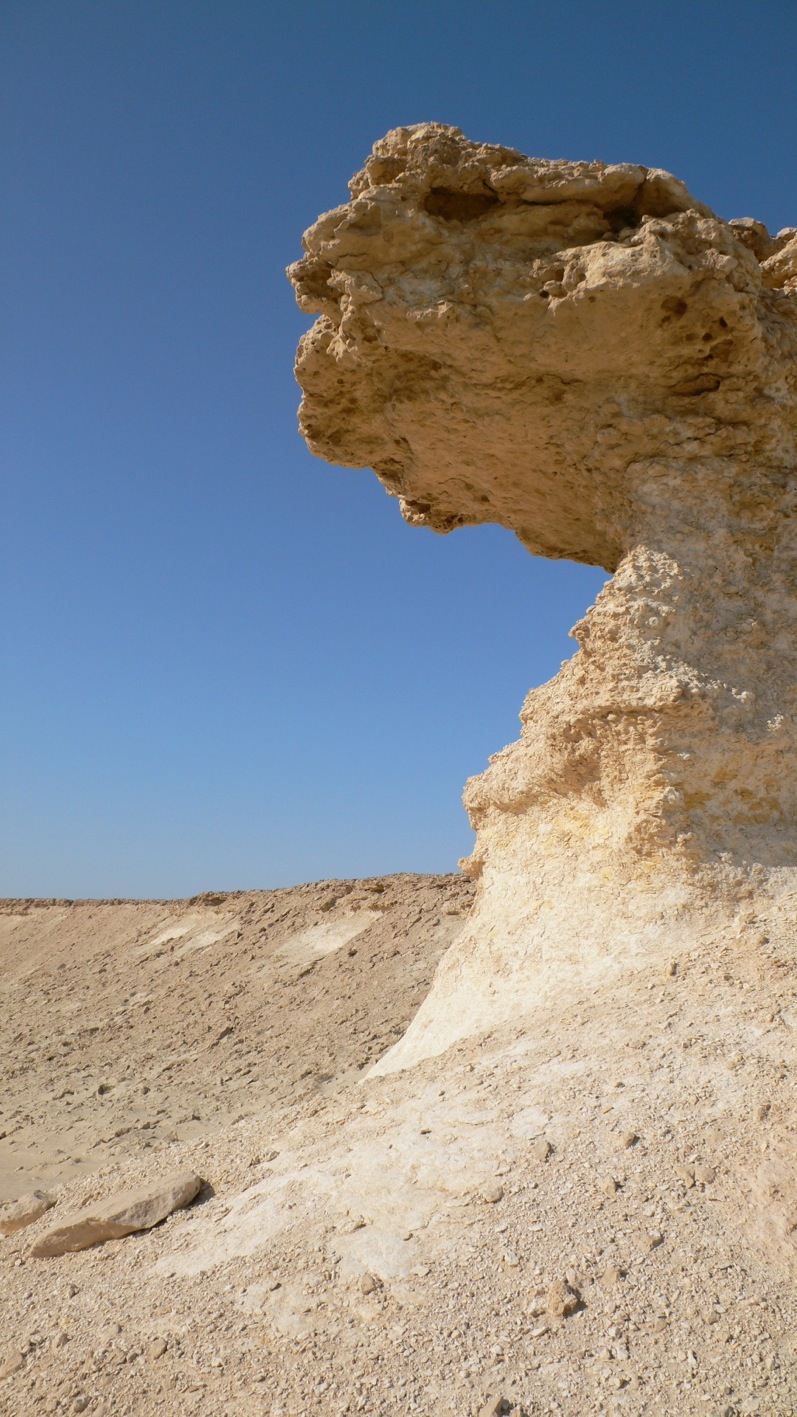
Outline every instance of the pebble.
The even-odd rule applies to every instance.
[[[376,1277],[369,1273],[362,1274],[360,1285],[360,1290],[363,1295],[368,1295],[375,1292],[379,1286],[379,1282]]]
[[[699,1165],[695,1167],[694,1175],[696,1182],[706,1185],[714,1182],[715,1178],[715,1171],[709,1165]]]
[[[639,1135],[634,1131],[628,1131],[620,1137],[621,1145],[624,1149],[628,1149],[639,1143]]]
[[[649,1253],[659,1247],[663,1242],[663,1236],[661,1232],[657,1231],[641,1231],[635,1237],[638,1248],[644,1253]]]
[[[610,1177],[606,1177],[599,1182],[601,1192],[608,1196],[613,1196],[619,1188],[619,1184],[616,1179]]]
[[[161,1338],[157,1338],[150,1343],[145,1351],[148,1358],[152,1360],[156,1360],[165,1354],[168,1346],[165,1340]]]
[[[21,1353],[17,1350],[9,1350],[0,1359],[0,1380],[4,1379],[21,1370],[24,1365],[24,1360]]]
[[[576,1312],[580,1305],[581,1299],[580,1293],[565,1280],[556,1280],[549,1288],[546,1301],[548,1313],[555,1317],[567,1317]]]
[[[534,1159],[542,1162],[546,1162],[552,1153],[552,1146],[546,1139],[542,1138],[535,1142],[531,1149],[531,1154]]]
[[[619,1283],[625,1277],[625,1271],[620,1267],[616,1265],[609,1265],[602,1275],[602,1283],[610,1287]]]
[[[504,1189],[500,1184],[485,1186],[481,1193],[481,1197],[484,1202],[488,1204],[495,1204],[501,1201],[504,1196]]]

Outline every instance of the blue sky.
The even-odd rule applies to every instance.
[[[500,527],[461,531],[446,539],[408,528],[371,473],[333,468],[310,457],[297,434],[293,350],[304,327],[283,272],[316,214],[346,199],[346,181],[387,128],[433,118],[540,156],[639,162],[672,170],[723,216],[755,215],[773,229],[797,223],[797,7],[792,0],[509,3],[220,0],[7,0],[0,6],[2,358],[2,799],[0,894],[53,896],[162,896],[407,870],[448,871],[473,840],[459,801],[463,781],[516,733],[524,692],[551,676],[575,648],[567,633],[605,579],[600,571],[534,560]]]

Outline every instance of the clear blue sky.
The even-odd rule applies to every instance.
[[[463,781],[517,733],[517,713],[527,689],[551,676],[574,648],[566,633],[605,579],[601,572],[532,560],[501,528],[461,531],[448,538],[409,529],[370,473],[335,469],[309,456],[296,432],[293,347],[305,324],[282,271],[300,252],[300,233],[322,211],[346,199],[346,181],[387,128],[433,118],[540,156],[634,161],[669,168],[725,217],[755,215],[774,229],[797,222],[797,6],[793,0],[634,0],[630,3],[302,0],[5,0],[0,8],[2,357],[2,820],[0,893],[11,895],[171,895],[405,870],[448,871],[472,841],[459,799]]]

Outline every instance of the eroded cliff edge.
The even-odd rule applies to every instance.
[[[322,217],[304,238],[307,256],[290,270],[301,308],[320,316],[300,345],[296,371],[304,392],[300,424],[312,450],[333,462],[372,467],[412,522],[440,531],[492,521],[511,528],[531,552],[601,565],[615,574],[575,632],[580,650],[551,683],[530,693],[522,710],[522,736],[467,785],[465,799],[478,840],[465,869],[480,881],[472,922],[442,962],[430,994],[407,1034],[377,1067],[401,1067],[562,991],[684,947],[704,947],[731,934],[793,943],[797,921],[795,554],[797,339],[797,229],[770,236],[758,221],[722,221],[669,174],[636,166],[539,161],[509,149],[473,143],[449,126],[425,124],[388,133],[351,184],[351,202]]]

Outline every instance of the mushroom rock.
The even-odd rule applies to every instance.
[[[302,431],[312,451],[332,462],[372,468],[412,524],[444,533],[463,525],[498,523],[514,531],[531,553],[603,566],[613,576],[573,633],[580,647],[552,682],[530,693],[522,709],[522,735],[466,786],[465,801],[478,841],[463,869],[480,881],[473,916],[442,962],[429,995],[405,1036],[376,1067],[387,1072],[441,1051],[463,1036],[499,1025],[574,988],[606,982],[672,954],[748,937],[791,949],[797,928],[796,620],[797,228],[771,236],[759,221],[723,221],[668,173],[633,165],[531,159],[512,149],[470,142],[456,128],[431,123],[395,130],[381,140],[350,185],[351,201],[320,218],[304,237],[305,257],[289,269],[301,309],[320,316],[298,348]]]

